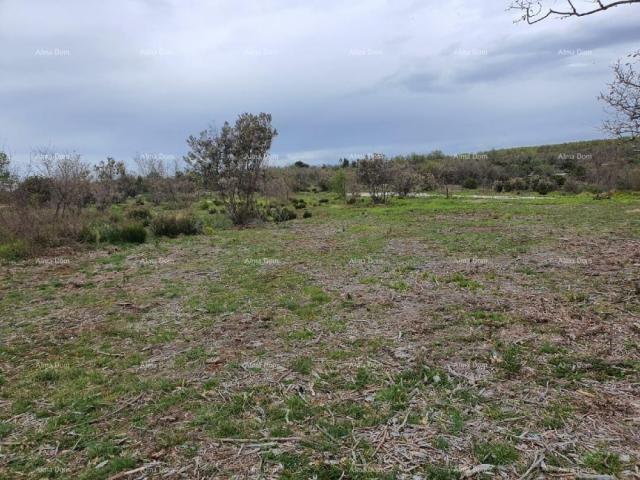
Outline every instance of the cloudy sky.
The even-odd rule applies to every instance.
[[[271,112],[280,134],[272,150],[279,164],[299,160],[321,163],[372,152],[395,154],[441,149],[449,153],[603,137],[598,127],[606,115],[597,96],[611,78],[610,66],[616,59],[640,47],[640,6],[625,6],[588,18],[548,21],[533,26],[512,23],[516,13],[505,11],[509,0],[349,0],[102,0],[0,0],[0,145],[20,164],[39,146],[61,151],[76,151],[92,162],[110,156],[129,161],[136,153],[181,157],[186,151],[185,138],[209,126],[232,120],[241,112]]]

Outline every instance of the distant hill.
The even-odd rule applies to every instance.
[[[640,143],[625,140],[609,139],[602,140],[580,141],[557,144],[496,149],[480,153],[489,155],[490,154],[495,158],[542,158],[549,161],[562,157],[574,157],[581,158],[585,160],[590,157],[605,155],[615,155],[625,157],[631,160],[640,161]]]
[[[427,154],[414,154],[396,157],[397,161],[406,161],[423,170],[429,171],[442,180],[452,184],[462,184],[470,179],[485,186],[491,186],[499,182],[503,182],[534,177],[553,179],[561,188],[566,182],[569,189],[582,188],[640,190],[640,144],[624,140],[593,140],[547,145],[510,148],[454,155],[446,155],[438,151]]]

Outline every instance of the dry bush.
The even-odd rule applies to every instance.
[[[176,185],[171,176],[170,168],[167,162],[161,154],[138,154],[134,157],[134,161],[137,165],[140,176],[144,179],[144,183],[150,195],[151,200],[154,204],[158,204],[169,201],[177,201],[177,196]],[[174,173],[178,172],[177,165],[174,168]]]
[[[294,185],[294,181],[293,177],[288,170],[275,168],[270,168],[265,173],[262,190],[263,196],[282,202],[288,202],[294,192],[293,185]]]
[[[393,168],[393,187],[395,192],[399,197],[403,198],[416,191],[421,182],[421,177],[410,164],[404,163],[397,163]]]
[[[34,206],[25,201],[17,201],[14,197],[10,204],[0,209],[0,244],[19,244],[25,255],[37,253],[43,249],[73,243],[77,240],[85,222],[85,217],[81,215],[67,215],[61,216],[54,208]]]
[[[55,218],[67,214],[77,215],[80,211],[91,199],[91,186],[90,179],[91,173],[88,165],[81,161],[81,155],[74,153],[59,154],[47,149],[41,149],[35,152],[40,168],[44,177],[50,180],[51,197],[50,202],[55,211]]]

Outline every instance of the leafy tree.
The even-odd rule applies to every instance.
[[[339,195],[341,199],[346,201],[347,197],[347,177],[343,169],[337,171],[334,175],[331,180],[331,190],[335,193]]]
[[[367,188],[374,203],[385,203],[389,195],[393,178],[391,161],[381,154],[373,154],[372,158],[368,156],[359,160],[357,164],[358,179]]]
[[[126,175],[126,169],[123,162],[119,162],[111,157],[107,157],[106,161],[104,160],[94,167],[97,179],[94,189],[94,195],[98,208],[105,208],[109,205],[122,199],[124,196],[120,191],[118,184]]]
[[[255,114],[245,113],[239,116],[233,126],[226,122],[220,130],[209,129],[200,133],[199,137],[190,136],[187,141],[191,150],[184,159],[203,180],[206,187],[210,187],[217,191],[225,205],[228,215],[235,224],[244,224],[257,216],[257,207],[255,197],[260,188],[272,142],[277,135],[277,130],[271,126],[272,116],[266,113]]]
[[[116,161],[113,157],[107,157],[106,161],[104,160],[94,167],[98,181],[114,181],[126,174],[126,169],[124,163]]]
[[[393,187],[395,192],[399,197],[403,198],[412,193],[417,189],[421,181],[421,178],[412,165],[405,163],[397,163],[393,169]]]

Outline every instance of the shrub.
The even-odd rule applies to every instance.
[[[296,212],[286,207],[274,206],[268,208],[266,214],[267,217],[275,222],[282,222],[292,220],[297,218]]]
[[[472,177],[467,177],[463,182],[462,187],[466,189],[477,189],[478,187],[478,180]]]
[[[329,199],[323,198],[319,200],[319,203],[322,204],[327,204],[329,203]]]
[[[303,218],[308,218],[312,217],[312,213],[310,211],[306,210],[305,210],[303,214]]]
[[[114,238],[112,241],[116,242],[133,243],[142,243],[146,242],[147,232],[143,224],[135,223],[129,223],[124,225],[123,225],[113,231],[114,233]]]
[[[19,260],[28,256],[29,252],[28,247],[24,241],[17,240],[6,244],[0,244],[0,260],[14,261]]]
[[[16,242],[21,242],[26,246],[26,250],[31,254],[35,253],[42,248],[55,247],[72,243],[77,240],[78,234],[85,223],[85,216],[81,214],[77,215],[68,215],[64,217],[56,216],[53,209],[42,207],[34,207],[28,203],[14,201],[6,208],[0,209],[0,243],[5,244]]]
[[[192,215],[173,215],[163,214],[153,219],[151,223],[151,229],[156,236],[176,237],[181,234],[188,235],[194,235],[200,232],[200,228],[198,222]]]
[[[612,197],[612,193],[610,192],[598,192],[600,193],[596,193],[593,197],[594,200],[604,200],[611,199]]]
[[[38,206],[46,205],[51,200],[53,187],[51,179],[39,176],[29,176],[20,183],[16,192],[16,197],[20,198],[20,199]]]
[[[135,208],[127,212],[127,218],[134,220],[141,222],[144,226],[149,225],[152,216],[151,211],[147,208]]]
[[[210,201],[206,199],[202,199],[198,204],[198,209],[203,210],[208,210],[210,206]]]
[[[563,186],[563,190],[568,193],[572,193],[575,194],[579,193],[583,191],[583,188],[581,184],[575,180],[569,177]]]
[[[496,181],[493,186],[494,191],[495,191],[498,193],[502,192],[504,188],[504,185],[502,181]]]
[[[147,236],[147,232],[144,226],[139,223],[127,223],[123,225],[118,225],[110,223],[84,227],[80,234],[80,240],[85,242],[96,243],[106,242],[111,243],[145,243]]]
[[[535,181],[533,186],[533,190],[541,195],[545,195],[553,191],[557,187],[554,183],[548,179],[544,178],[540,178]]]
[[[524,179],[519,177],[510,178],[505,184],[504,182],[504,190],[508,192],[513,191],[523,191],[528,190],[528,182]]]
[[[392,163],[383,155],[375,153],[372,157],[368,157],[358,160],[357,167],[357,173],[359,182],[366,187],[369,192],[371,198],[374,203],[386,203],[390,190],[393,179]]]
[[[292,203],[295,209],[303,209],[307,207],[305,200],[301,199],[291,199],[291,203]]]

